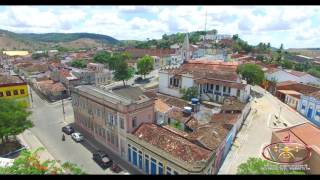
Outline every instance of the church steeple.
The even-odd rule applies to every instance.
[[[190,58],[189,51],[190,53],[189,48],[189,36],[187,32],[182,46],[181,52],[182,62],[184,63]]]

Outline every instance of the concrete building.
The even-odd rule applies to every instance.
[[[0,99],[14,99],[14,100],[22,102],[25,106],[29,106],[28,89],[27,82],[24,81],[21,77],[17,76],[4,75],[0,75]]]
[[[129,87],[123,88],[109,87],[109,89],[102,89],[92,86],[86,85],[82,85],[72,89],[72,99],[76,128],[89,137],[96,140],[109,150],[112,151],[120,157],[127,160],[127,135],[134,131],[143,123],[153,123],[155,118],[154,107],[154,100],[144,95],[144,93],[139,87]]]
[[[301,97],[297,107],[297,111],[307,118],[310,121],[319,127],[320,127],[320,91],[317,91],[315,92],[303,95],[301,95]]]
[[[177,97],[181,97],[182,95],[179,90],[183,88],[197,87],[199,93],[202,100],[213,101],[222,103],[225,97],[233,96],[238,98],[241,102],[245,102],[249,99],[250,91],[250,86],[244,82],[236,72],[237,67],[239,63],[233,62],[212,61],[200,60],[190,60],[183,64],[179,67],[168,67],[162,68],[159,72],[159,92],[165,94]]]

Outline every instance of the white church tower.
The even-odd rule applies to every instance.
[[[191,55],[189,49],[189,39],[188,34],[187,32],[183,43],[181,49],[181,57],[182,63],[184,63],[191,58]]]

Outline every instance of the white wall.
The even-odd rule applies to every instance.
[[[193,86],[194,84],[194,82],[192,76],[182,76],[182,80],[181,87],[184,88],[188,88]]]
[[[169,84],[170,82],[168,73],[164,72],[159,72],[159,92],[165,94],[173,96],[178,97],[180,98],[181,96],[179,92],[179,89],[175,89],[169,88]]]

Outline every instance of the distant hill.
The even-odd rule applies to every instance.
[[[4,30],[0,30],[0,49],[9,50],[21,49],[28,50],[45,49],[59,46],[69,48],[86,48],[99,47],[106,44],[111,45],[115,45],[120,44],[120,41],[112,37],[106,35],[87,33],[47,33],[43,34],[27,33],[16,33]]]

